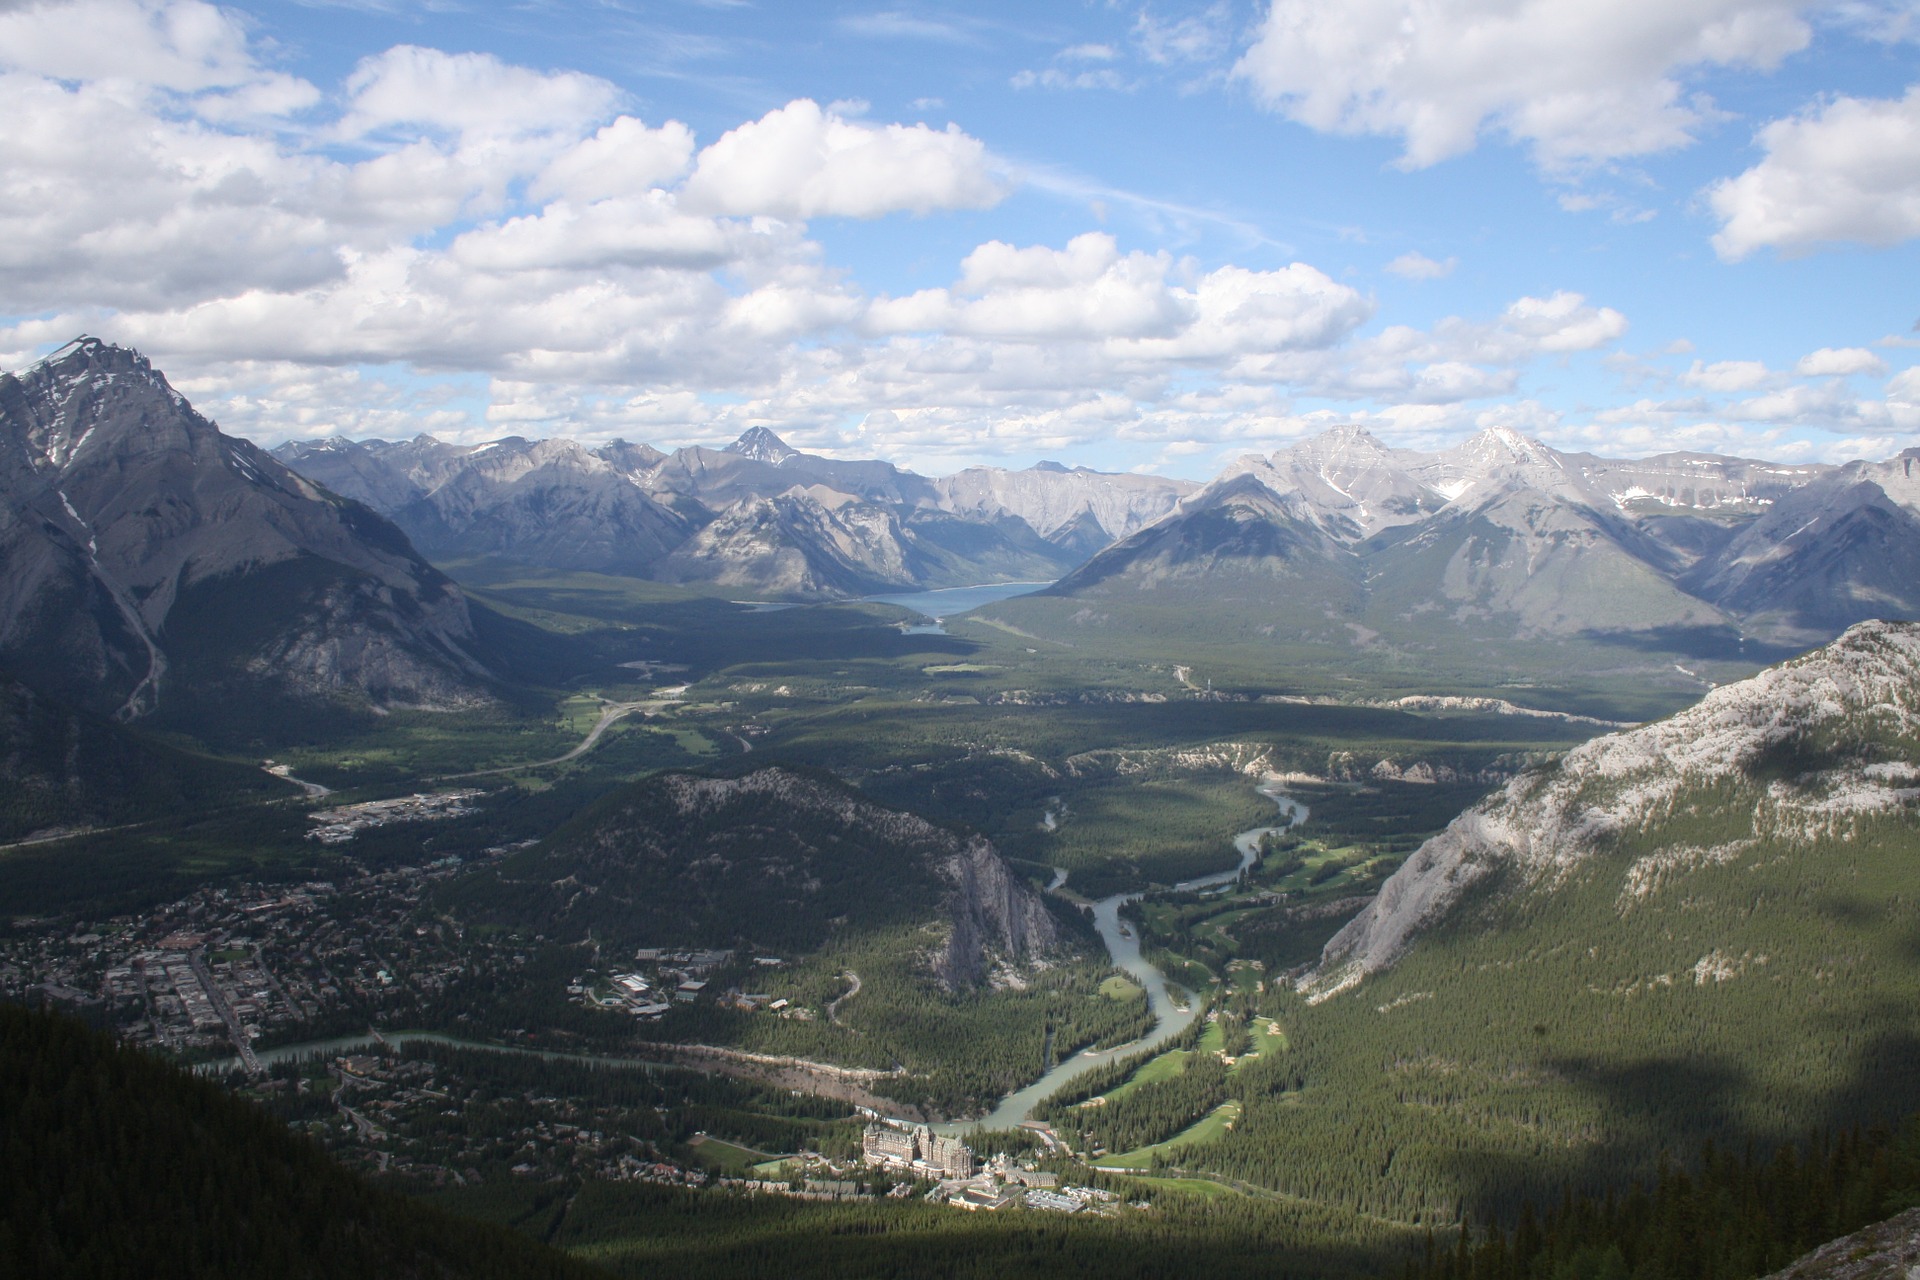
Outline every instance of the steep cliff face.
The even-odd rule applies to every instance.
[[[19,374],[0,377],[0,657],[27,681],[88,706],[132,719],[155,710],[175,682],[247,677],[292,694],[334,694],[419,705],[452,705],[486,700],[489,675],[459,589],[417,556],[402,533],[371,510],[315,487],[251,444],[220,433],[135,352],[84,338]]]
[[[1344,990],[1393,963],[1421,933],[1442,922],[1477,884],[1498,885],[1503,893],[1548,892],[1597,856],[1623,850],[1634,855],[1621,865],[1617,900],[1622,911],[1695,868],[1726,863],[1765,842],[1795,849],[1846,843],[1858,820],[1911,810],[1920,796],[1920,623],[1859,623],[1833,643],[1751,678],[1713,691],[1695,706],[1662,721],[1590,740],[1547,768],[1521,775],[1427,842],[1387,881],[1373,903],[1329,941],[1318,969],[1302,985],[1318,1000]],[[1664,832],[1678,830],[1715,832],[1711,845],[1668,837]]]
[[[995,955],[1020,962],[1054,949],[1060,941],[1059,927],[1031,886],[1015,875],[985,838],[976,837],[941,862],[941,873],[952,887],[947,904],[950,929],[945,947],[933,958],[934,971],[949,989],[975,985],[986,976],[988,958]]]
[[[1036,891],[1014,874],[985,839],[965,840],[912,814],[880,807],[845,786],[771,766],[734,779],[671,774],[637,783],[503,869],[507,881],[495,910],[539,925],[550,937],[591,937],[609,944],[735,946],[809,952],[850,931],[905,931],[916,938],[928,974],[952,990],[979,982],[998,963],[1024,964],[1060,946],[1063,935]]]

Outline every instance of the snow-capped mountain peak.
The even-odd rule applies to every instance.
[[[799,455],[799,451],[793,449],[768,428],[758,426],[747,429],[736,441],[726,447],[724,451],[771,465],[778,466]]]

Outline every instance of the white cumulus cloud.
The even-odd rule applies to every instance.
[[[1876,354],[1866,349],[1856,348],[1822,348],[1804,357],[1797,363],[1796,372],[1802,376],[1847,376],[1861,374],[1883,374],[1888,370],[1885,362]]]
[[[951,125],[940,131],[921,124],[876,125],[837,116],[809,99],[798,99],[728,133],[701,152],[683,191],[688,206],[715,213],[800,218],[831,216],[870,218],[903,211],[925,214],[937,209],[992,207],[1009,191],[983,143]]]
[[[73,0],[69,3],[27,3],[0,8],[0,67],[68,81],[109,80],[184,93],[254,84],[270,77],[254,61],[243,26],[228,12],[196,0],[180,3],[156,3],[137,0]]]
[[[1403,165],[1420,168],[1468,151],[1489,127],[1531,147],[1542,165],[1557,167],[1662,151],[1689,143],[1708,112],[1687,93],[1682,78],[1689,69],[1717,66],[1770,67],[1808,43],[1811,33],[1794,0],[1358,0],[1333,5],[1314,0],[1273,0],[1255,41],[1234,69],[1267,103],[1294,121],[1325,132],[1385,135],[1403,140]]]
[[[402,45],[363,60],[345,82],[350,108],[337,127],[340,134],[357,138],[399,127],[427,128],[473,139],[506,139],[561,132],[573,134],[613,114],[623,95],[607,81],[577,72],[546,73],[509,64],[487,54],[459,53]]]
[[[1766,364],[1756,361],[1720,361],[1709,364],[1695,359],[1689,370],[1681,376],[1681,382],[1686,385],[1716,392],[1732,392],[1752,390],[1767,383],[1772,376]]]
[[[1400,255],[1387,263],[1385,269],[1388,273],[1410,280],[1430,280],[1443,278],[1451,274],[1457,266],[1457,259],[1452,256],[1441,262],[1414,251],[1410,251]]]
[[[1712,242],[1722,258],[1735,262],[1762,248],[1796,251],[1839,242],[1886,247],[1920,235],[1920,84],[1898,99],[1836,98],[1764,127],[1758,139],[1767,154],[1758,164],[1709,188],[1708,198],[1722,225]]]

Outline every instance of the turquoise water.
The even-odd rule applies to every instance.
[[[919,625],[906,628],[909,634],[945,634],[940,624],[946,619],[985,605],[1034,592],[1052,584],[1048,582],[1013,582],[984,584],[927,591],[889,593],[864,597],[862,601],[892,604],[914,611],[934,620],[932,625]]]

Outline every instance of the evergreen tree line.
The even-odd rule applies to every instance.
[[[1744,1280],[1781,1269],[1808,1251],[1920,1203],[1920,1115],[1895,1128],[1852,1129],[1836,1137],[1781,1147],[1769,1156],[1749,1148],[1736,1156],[1707,1144],[1692,1172],[1665,1161],[1650,1186],[1636,1183],[1623,1195],[1577,1196],[1569,1192],[1544,1212],[1529,1201],[1514,1222],[1461,1231],[1449,1249],[1429,1238],[1424,1259],[1407,1267],[1408,1280]]]
[[[500,1228],[465,1221],[366,1183],[330,1161],[316,1144],[290,1133],[270,1115],[220,1088],[61,1016],[0,1004],[0,1274],[44,1279],[182,1276],[268,1280],[345,1276],[519,1278],[591,1277],[596,1271]]]

